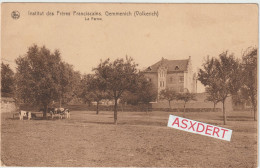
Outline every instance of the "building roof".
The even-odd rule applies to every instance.
[[[188,69],[188,65],[189,59],[181,60],[172,60],[164,59],[162,58],[161,60],[145,69],[144,72],[157,72],[159,67],[162,66],[166,67],[168,72],[170,71],[174,72],[187,71]]]
[[[3,101],[14,102],[15,100],[13,98],[9,97],[1,97],[1,101]]]

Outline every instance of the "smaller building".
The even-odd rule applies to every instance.
[[[15,100],[13,98],[7,97],[1,97],[1,113],[13,112],[17,111],[17,107],[15,103]]]

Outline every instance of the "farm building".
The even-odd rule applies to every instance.
[[[147,79],[148,80],[152,82],[155,87],[158,91],[158,95],[159,94],[161,90],[168,88],[176,91],[177,92],[183,92],[188,91],[194,93],[198,92],[197,91],[197,86],[196,75],[197,74],[193,73],[192,66],[191,57],[187,58],[189,59],[179,60],[170,60],[162,58],[160,61],[150,66],[143,71],[144,74]]]
[[[9,112],[13,112],[17,110],[17,105],[16,107],[15,100],[13,98],[7,97],[1,97],[1,112],[4,113]]]

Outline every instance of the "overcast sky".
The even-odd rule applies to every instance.
[[[217,56],[227,49],[238,57],[241,57],[241,53],[248,47],[253,46],[258,46],[258,6],[254,4],[148,4],[56,4],[43,4],[39,3],[29,4],[23,3],[21,4],[2,4],[2,60],[6,63],[10,63],[13,68],[16,65],[12,62],[20,55],[24,55],[29,47],[34,43],[40,46],[44,45],[51,50],[59,49],[62,55],[63,60],[73,65],[75,69],[83,73],[91,73],[92,68],[98,65],[101,59],[111,58],[112,59],[124,57],[127,55],[133,57],[140,69],[146,67],[155,63],[163,57],[170,60],[179,59],[186,59],[191,56],[194,71],[201,67],[204,58],[208,55],[213,56]],[[85,21],[85,17],[81,16],[56,16],[58,11],[71,12],[75,11],[84,12],[101,12],[102,21]],[[133,16],[106,16],[105,11],[112,12],[125,12],[144,11],[149,12],[158,11],[160,17],[150,16],[135,17]],[[44,12],[45,14],[49,11],[54,12],[55,16],[37,16],[28,15],[28,12],[33,12],[35,11]],[[11,16],[12,11],[17,11],[21,14],[19,19],[13,19]],[[203,87],[199,86],[199,91],[203,91]]]

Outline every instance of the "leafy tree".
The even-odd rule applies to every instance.
[[[132,92],[128,91],[126,91],[121,95],[120,102],[121,104],[125,104],[125,103],[133,105],[138,105],[139,101],[139,97],[138,97],[137,93]]]
[[[69,102],[74,98],[78,96],[78,90],[80,86],[81,75],[80,74],[78,71],[74,71],[73,66],[67,63],[63,62],[61,62],[59,68],[59,75],[60,73],[59,80],[60,80],[59,83],[60,87],[59,88],[59,96],[60,108],[64,102],[66,104]]]
[[[223,108],[223,116],[224,124],[226,124],[227,118],[226,119],[225,101],[227,98],[233,94],[237,94],[237,93],[241,87],[241,81],[240,83],[241,73],[241,66],[238,59],[235,59],[234,56],[226,51],[221,54],[220,54],[218,59],[207,59],[205,64],[204,62],[203,67],[203,69],[200,69],[199,72],[198,76],[199,76],[198,80],[200,80],[202,84],[210,88],[212,92],[208,92],[208,93],[212,93],[211,97],[214,93],[215,95],[216,101],[218,100],[222,102]]]
[[[138,101],[143,103],[147,105],[147,112],[149,108],[149,104],[151,101],[155,101],[157,97],[157,91],[153,86],[153,85],[150,81],[146,81],[148,80],[141,74],[140,75],[137,82],[138,86],[136,87],[138,88],[137,93]]]
[[[9,97],[13,96],[14,92],[14,73],[10,67],[9,68],[9,64],[7,64],[1,63],[1,92],[2,96],[6,96]]]
[[[88,83],[92,75],[88,74],[89,75],[83,75],[83,76],[80,83],[80,89],[79,93],[80,92],[79,96],[83,101],[86,105],[87,102],[89,107],[90,106],[92,101],[94,101],[93,97],[93,93],[89,91]]]
[[[225,108],[225,99],[233,94],[237,94],[237,93],[241,87],[241,64],[240,64],[238,59],[235,59],[233,55],[229,55],[227,54],[229,53],[225,52],[221,54],[220,55],[218,60],[216,60],[217,78],[215,79],[218,79],[217,84],[217,85],[219,89],[218,93],[223,106],[223,111],[224,125],[225,125],[227,120]]]
[[[199,81],[205,86],[211,86],[215,83],[214,79],[216,78],[217,72],[216,67],[215,58],[209,58],[209,56],[207,56],[207,58],[203,61],[205,61],[202,66],[202,69],[199,69],[198,78]]]
[[[243,78],[241,79],[243,80],[242,93],[244,99],[249,99],[252,105],[254,113],[254,119],[256,122],[257,118],[257,48],[250,48],[243,54],[242,61],[242,70],[243,68],[242,74]]]
[[[49,49],[44,46],[40,48],[36,45],[32,45],[34,46],[29,47],[27,54],[23,57],[16,58],[17,68],[16,80],[17,86],[17,97],[25,102],[29,102],[38,106],[40,105],[44,107],[43,117],[46,118],[47,110],[48,106],[54,101],[57,101],[59,97],[59,88],[60,76],[59,72],[61,60],[60,56],[58,51],[51,53]]]
[[[220,102],[220,97],[218,94],[218,89],[219,89],[216,84],[217,84],[217,77],[216,79],[217,72],[216,68],[215,59],[213,58],[209,58],[209,56],[208,56],[202,66],[203,68],[204,69],[200,69],[198,75],[198,79],[204,86],[208,86],[206,88],[206,92],[208,95],[206,99],[206,101],[214,102],[213,103],[213,108],[215,112],[215,107],[218,102]]]
[[[133,105],[137,105],[140,103],[147,105],[147,113],[149,109],[149,105],[151,101],[155,101],[157,97],[157,92],[154,88],[151,82],[146,79],[143,74],[139,73],[138,76],[136,86],[130,91],[125,91],[122,95],[120,99],[120,103],[124,104],[125,103]]]
[[[206,93],[208,94],[206,98],[206,102],[207,101],[213,102],[213,111],[215,111],[217,103],[221,102],[220,101],[220,97],[218,93],[218,90],[217,85],[216,87],[213,83],[211,86],[206,87]]]
[[[161,90],[161,92],[159,94],[159,99],[163,100],[167,100],[169,104],[169,109],[171,109],[171,101],[175,100],[177,99],[177,95],[176,91],[166,88],[167,89]]]
[[[108,95],[106,91],[106,87],[104,82],[101,82],[101,78],[100,80],[96,75],[93,75],[89,77],[87,84],[88,92],[91,93],[93,100],[97,102],[96,110],[96,114],[99,114],[99,105],[101,100],[104,99],[108,98]]]
[[[189,93],[189,91],[188,91],[184,93],[178,93],[177,96],[177,100],[184,101],[184,114],[183,112],[184,115],[182,116],[185,116],[186,103],[192,101],[193,100],[194,101],[198,100],[196,99],[196,95],[193,93]]]
[[[93,69],[94,71],[101,83],[104,83],[104,86],[110,96],[113,97],[114,101],[114,123],[117,124],[117,111],[118,101],[121,96],[125,91],[133,89],[136,85],[137,77],[137,73],[138,73],[136,68],[137,64],[134,63],[132,58],[126,57],[126,59],[116,59],[116,60],[112,62],[108,59],[103,62],[100,63],[97,68]]]

